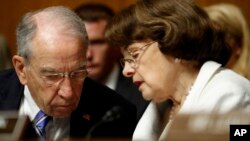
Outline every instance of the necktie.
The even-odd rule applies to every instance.
[[[45,128],[51,117],[47,116],[44,112],[40,111],[39,111],[36,116],[34,120],[34,124],[36,131],[40,136],[45,138],[46,136]]]

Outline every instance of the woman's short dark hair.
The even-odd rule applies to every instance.
[[[209,60],[212,60],[220,63],[225,66],[231,54],[231,49],[226,44],[224,40],[225,36],[223,31],[211,21],[205,11],[199,7],[191,0],[143,0],[137,2],[136,5],[121,12],[111,21],[111,25],[108,26],[106,37],[117,46],[127,46],[136,41],[153,40],[158,42],[160,50],[165,54],[181,59],[188,60],[197,61],[199,65],[200,65]]]

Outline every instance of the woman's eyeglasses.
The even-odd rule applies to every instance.
[[[120,62],[122,66],[123,67],[124,67],[126,62],[130,65],[129,66],[133,68],[134,69],[136,69],[138,66],[138,62],[143,55],[143,54],[149,46],[150,46],[156,42],[151,42],[147,44],[138,48],[137,49],[130,52],[127,52],[130,54],[131,58],[122,58],[120,61]]]

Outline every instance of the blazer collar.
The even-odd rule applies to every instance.
[[[196,100],[198,100],[201,95],[203,90],[209,82],[214,76],[221,67],[221,64],[218,63],[213,61],[208,61],[204,63],[201,68],[199,72],[192,88],[189,93],[189,95],[196,98],[195,101],[193,102],[197,102]]]

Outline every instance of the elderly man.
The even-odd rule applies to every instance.
[[[18,54],[14,56],[12,60],[15,70],[8,70],[0,73],[0,111],[14,110],[19,112],[19,115],[27,115],[31,121],[36,132],[40,137],[52,139],[56,140],[61,138],[90,136],[95,137],[131,137],[136,123],[136,112],[135,107],[121,97],[110,89],[97,83],[86,77],[88,73],[86,69],[86,46],[88,46],[88,41],[86,31],[82,21],[76,14],[67,8],[60,6],[55,7],[51,7],[25,14],[17,28],[17,34]],[[30,132],[29,135],[35,135]]]

